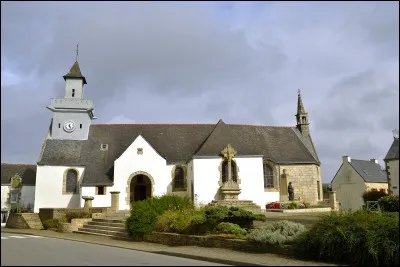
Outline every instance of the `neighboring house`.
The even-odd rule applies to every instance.
[[[13,164],[1,163],[1,211],[9,211],[12,204],[14,204],[19,200],[22,205],[25,209],[31,209],[33,212],[34,204],[35,191],[36,175],[36,165],[17,164]],[[16,189],[11,188],[11,180],[17,173],[22,179],[22,188]]]
[[[362,195],[365,191],[374,190],[383,191],[387,192],[388,186],[386,174],[378,163],[378,160],[372,159],[370,161],[353,159],[347,156],[343,156],[343,162],[336,174],[332,180],[332,190],[336,192],[337,199],[340,204],[340,209],[346,210],[350,209],[355,210],[361,209],[364,203]]]
[[[394,135],[394,139],[392,144],[385,158],[384,158],[386,169],[389,188],[389,194],[399,195],[399,137],[398,135]]]
[[[105,124],[91,125],[91,120],[95,119],[93,102],[83,98],[86,79],[82,74],[77,61],[65,77],[65,98],[53,99],[48,107],[53,114],[48,133],[44,141],[37,165],[35,200],[35,213],[41,208],[64,207],[82,207],[84,203],[82,196],[94,196],[93,207],[111,206],[110,192],[119,191],[119,209],[128,210],[132,202],[169,193],[187,196],[199,205],[207,204],[215,200],[219,200],[228,193],[236,194],[239,200],[250,200],[264,208],[266,203],[288,199],[287,188],[288,182],[292,182],[295,192],[295,197],[314,204],[322,200],[322,185],[320,163],[309,132],[308,115],[304,108],[299,91],[296,116],[297,126],[263,126],[226,124],[221,119],[215,124]]]

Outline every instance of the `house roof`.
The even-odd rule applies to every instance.
[[[261,155],[276,162],[289,164],[300,163],[312,163],[319,164],[318,158],[312,155],[317,153],[306,146],[307,138],[303,138],[295,127],[281,127],[225,124],[221,119],[217,124],[127,124],[91,125],[88,140],[80,141],[46,139],[44,145],[43,152],[39,158],[38,165],[72,166],[86,166],[82,184],[86,186],[95,185],[111,185],[113,181],[113,165],[115,160],[120,157],[133,141],[140,135],[170,164],[186,163],[194,156],[219,156],[222,149],[229,144],[233,146],[239,155]],[[108,151],[100,150],[101,144],[108,144]]]
[[[384,160],[399,159],[399,139],[397,138],[395,138],[386,156],[385,156]]]
[[[16,174],[20,175],[22,179],[22,185],[33,186],[35,186],[36,182],[36,165],[20,164],[14,164],[2,163],[1,166],[1,185],[9,185],[12,177]]]
[[[363,179],[366,182],[387,182],[387,177],[385,171],[383,170],[382,169],[380,165],[372,161],[364,160],[351,159],[349,163],[355,170]]]

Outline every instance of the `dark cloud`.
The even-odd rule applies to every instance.
[[[270,125],[295,125],[297,87],[302,89],[303,100],[309,115],[314,142],[320,156],[324,181],[330,181],[340,164],[342,155],[363,158],[383,158],[392,142],[391,129],[398,128],[399,98],[398,53],[399,23],[398,2],[281,3],[277,2],[255,3],[220,3],[104,2],[2,2],[1,4],[2,52],[1,118],[2,122],[2,157],[4,161],[35,163],[52,114],[45,108],[51,97],[63,97],[64,83],[62,77],[72,65],[75,58],[75,45],[79,42],[79,63],[88,83],[84,97],[94,100],[99,123],[137,122],[142,123],[216,123],[220,118],[229,123],[260,123]]]

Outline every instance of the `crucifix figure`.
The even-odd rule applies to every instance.
[[[232,159],[237,153],[235,149],[229,144],[228,143],[227,147],[222,150],[221,153],[228,162],[228,181],[232,180],[232,167],[231,169],[232,162],[231,164]]]

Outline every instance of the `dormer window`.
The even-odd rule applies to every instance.
[[[137,148],[137,153],[138,155],[142,155],[143,153],[143,148]]]
[[[75,89],[72,89],[72,97],[76,96],[75,95]]]
[[[108,150],[108,144],[101,144],[101,148],[100,149],[104,151],[104,150]]]

